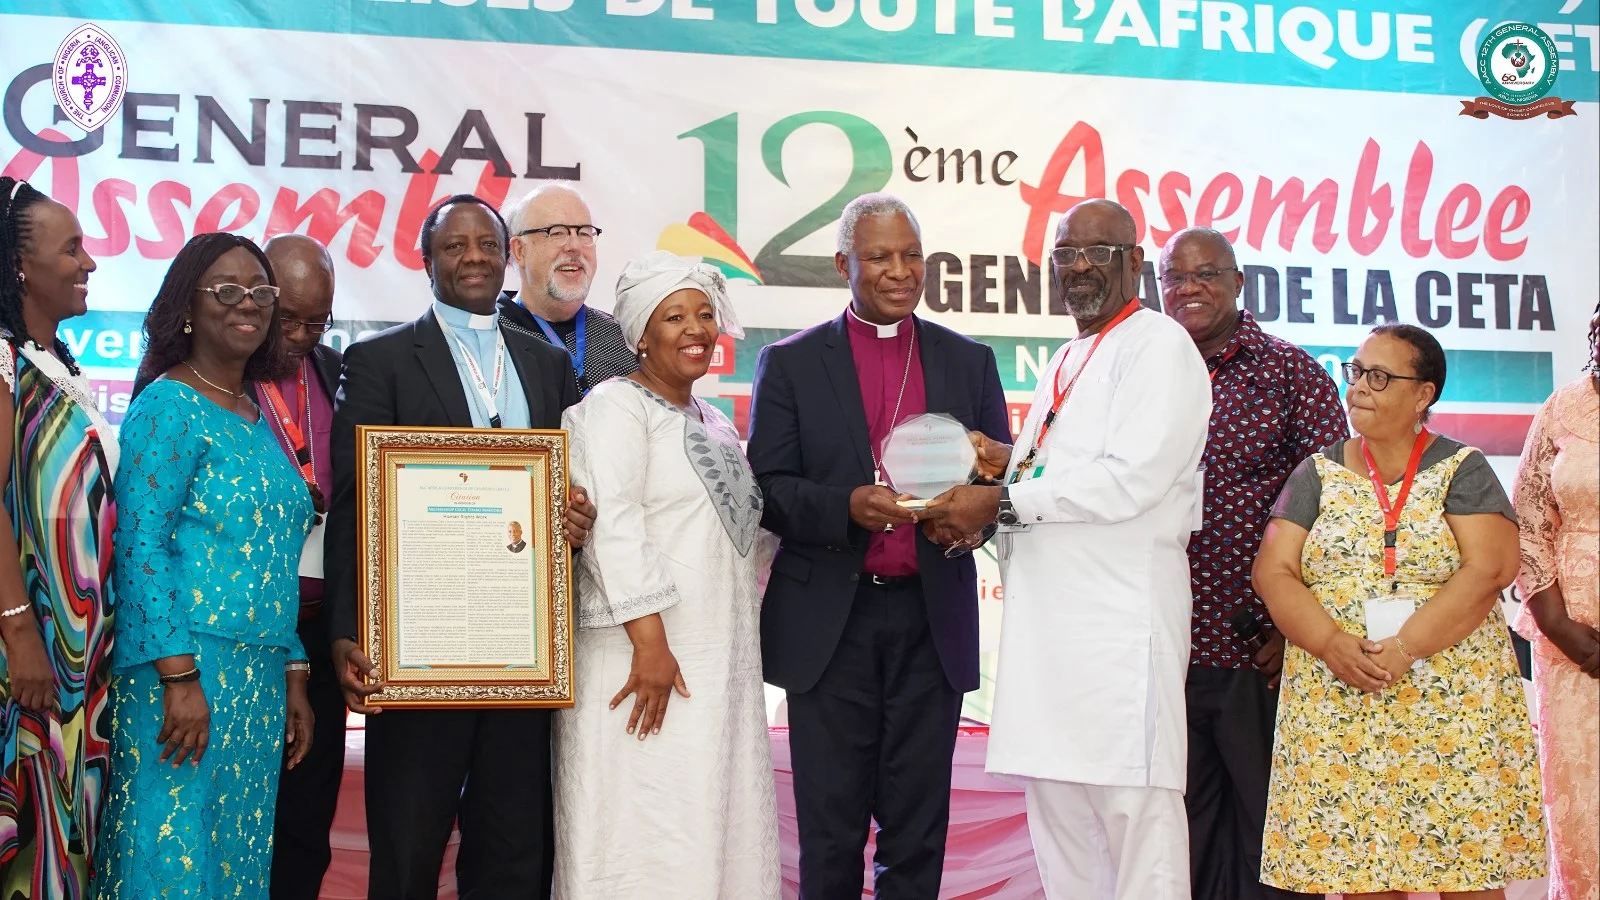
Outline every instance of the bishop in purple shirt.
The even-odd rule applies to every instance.
[[[328,620],[324,613],[320,547],[323,531],[320,521],[309,540],[301,566],[299,634],[312,667],[307,693],[315,717],[311,752],[295,767],[282,770],[277,802],[270,888],[271,900],[315,900],[331,858],[330,834],[344,762],[345,705],[333,670]],[[308,470],[323,499],[332,495],[330,432],[341,364],[341,353],[320,342],[330,325],[334,293],[334,267],[326,248],[312,237],[287,233],[269,240],[264,248],[279,286],[280,325],[292,367],[288,376],[273,384],[257,383],[246,385],[292,464],[301,472]],[[318,513],[326,512],[326,501],[318,501]]]
[[[765,680],[787,690],[800,850],[800,895],[804,898],[860,897],[863,885],[862,857],[870,820],[878,822],[875,895],[890,900],[937,897],[943,868],[952,758],[963,694],[978,687],[978,621],[975,565],[970,553],[945,554],[948,535],[922,529],[884,481],[879,450],[894,425],[920,413],[942,413],[960,421],[982,446],[1011,444],[1003,390],[992,348],[913,315],[925,287],[920,225],[902,200],[873,193],[851,201],[841,217],[835,267],[850,289],[850,305],[840,316],[762,349],[754,381],[748,458],[765,494],[763,525],[781,538],[762,607],[762,649]]]

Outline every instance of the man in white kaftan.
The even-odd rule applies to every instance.
[[[1190,891],[1184,791],[1186,768],[1185,678],[1190,642],[1191,596],[1186,546],[1199,510],[1200,463],[1212,403],[1206,369],[1186,331],[1159,312],[1141,307],[1135,295],[1143,263],[1130,215],[1116,203],[1094,199],[1069,210],[1058,226],[1052,269],[1081,334],[1056,355],[1040,384],[1013,453],[1005,487],[959,487],[934,508],[954,531],[969,532],[997,519],[1006,600],[987,771],[1025,779],[1030,831],[1046,893],[1051,900],[1187,900]]]

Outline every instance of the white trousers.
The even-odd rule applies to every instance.
[[[1187,820],[1181,791],[1149,787],[1109,787],[1029,778],[1025,790],[1029,829],[1046,897],[1050,900],[1190,900]]]

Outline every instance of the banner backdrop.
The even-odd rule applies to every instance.
[[[416,243],[427,208],[454,191],[473,191],[499,204],[550,178],[575,182],[604,230],[592,303],[610,309],[614,279],[624,260],[659,246],[715,262],[729,275],[748,337],[724,346],[701,389],[744,427],[756,354],[764,344],[838,314],[848,298],[831,262],[838,212],[862,191],[899,193],[921,218],[929,275],[920,313],[991,344],[1018,424],[1046,360],[1075,329],[1040,263],[1058,215],[1082,197],[1112,197],[1132,210],[1149,259],[1179,227],[1212,224],[1234,240],[1247,281],[1243,301],[1269,331],[1305,346],[1333,372],[1374,324],[1395,319],[1432,328],[1450,353],[1450,380],[1438,416],[1439,429],[1484,449],[1507,480],[1534,410],[1586,361],[1586,326],[1599,292],[1600,2],[1242,3],[1184,0],[342,0],[175,4],[144,0],[0,0],[1,165],[77,211],[100,269],[90,281],[91,312],[61,329],[114,423],[121,417],[141,349],[141,318],[172,256],[196,232],[227,229],[260,240],[291,230],[328,242],[339,268],[333,346],[419,314],[431,299]],[[1552,37],[1561,59],[1552,96],[1575,102],[1576,117],[1485,121],[1463,114],[1463,102],[1485,92],[1476,75],[1479,42],[1502,21],[1530,21]],[[50,70],[58,43],[84,21],[101,26],[125,51],[127,97],[109,123],[86,135],[56,109]],[[1003,593],[992,564],[982,568],[986,653],[994,648]],[[986,720],[989,682],[966,711]],[[1146,265],[1140,296],[1154,304],[1154,267]]]

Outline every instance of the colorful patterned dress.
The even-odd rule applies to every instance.
[[[1530,432],[1518,474],[1515,501],[1521,529],[1521,568],[1518,585],[1526,598],[1559,582],[1569,618],[1581,624],[1600,629],[1600,456],[1600,398],[1589,376],[1559,389],[1543,406]],[[1539,715],[1539,741],[1547,823],[1551,832],[1550,900],[1600,900],[1600,681],[1586,674],[1543,634],[1525,604],[1515,626],[1531,642]]]
[[[1481,625],[1464,640],[1428,658],[1379,694],[1368,694],[1339,681],[1325,663],[1292,644],[1286,649],[1260,880],[1279,889],[1320,893],[1470,891],[1503,888],[1510,880],[1542,877],[1546,842],[1539,806],[1540,785],[1528,710],[1505,622],[1497,603]],[[1369,477],[1319,453],[1307,461],[1320,481],[1320,497],[1300,561],[1306,585],[1343,631],[1365,636],[1364,600],[1388,597],[1394,581],[1397,595],[1425,603],[1461,568],[1460,553],[1445,514],[1511,510],[1496,481],[1497,502],[1466,510],[1451,507],[1452,482],[1468,459],[1482,473],[1488,465],[1476,451],[1440,437],[1425,455],[1399,525],[1397,575],[1391,580],[1382,570],[1382,515]],[[1294,521],[1283,512],[1299,477],[1296,473],[1273,515]]]
[[[4,648],[0,647],[0,725],[4,769],[0,774],[0,898],[86,898],[108,778],[110,715],[107,689],[111,671],[113,596],[109,576],[115,509],[111,488],[116,458],[115,438],[90,401],[87,382],[69,374],[60,360],[32,348],[19,353],[0,335],[0,372],[10,389],[15,411],[10,481],[4,498],[21,554],[22,577],[33,618],[42,626],[45,649],[55,674],[58,711],[40,714],[26,710],[12,700]]]
[[[113,782],[97,890],[107,900],[267,898],[277,785],[283,754],[286,708],[284,663],[305,656],[297,635],[299,554],[313,518],[311,499],[264,418],[252,424],[177,381],[155,380],[131,404],[121,431],[125,460],[116,483],[120,498],[116,561],[119,609],[113,695]],[[164,704],[153,660],[193,653],[210,711],[210,745],[199,767],[158,762]]]

